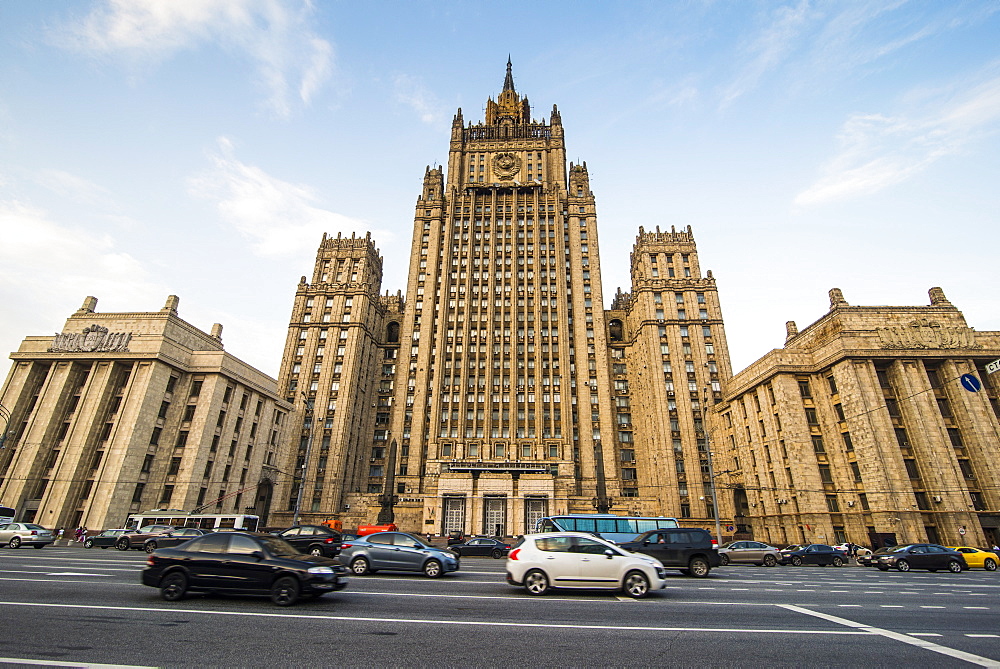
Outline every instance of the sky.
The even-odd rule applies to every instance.
[[[1000,4],[995,1],[703,1],[603,2],[358,2],[286,0],[106,0],[63,2],[4,0],[0,5],[0,352],[16,351],[25,336],[55,334],[89,294],[98,297],[98,312],[158,311],[171,293],[180,296],[179,316],[205,331],[220,322],[226,351],[276,377],[298,277],[310,274],[322,234],[371,234],[384,259],[383,293],[405,289],[415,202],[426,166],[446,162],[451,120],[460,106],[467,121],[480,122],[486,100],[499,94],[510,54],[517,91],[529,97],[535,118],[547,118],[554,103],[562,113],[569,161],[586,161],[596,196],[605,308],[618,288],[630,289],[629,256],[639,229],[693,228],[702,267],[717,279],[734,372],[783,344],[788,319],[803,328],[827,313],[829,288],[840,287],[851,305],[926,305],[928,288],[938,285],[978,331],[1000,330],[997,257],[1000,252]]]

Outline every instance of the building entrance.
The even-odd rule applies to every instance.
[[[464,533],[465,529],[465,512],[466,506],[464,497],[446,497],[443,501],[443,519],[442,534],[446,535],[453,531]]]
[[[504,536],[506,528],[506,498],[491,498],[489,497],[484,499],[484,516],[483,533],[492,536]]]

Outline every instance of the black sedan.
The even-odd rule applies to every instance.
[[[209,592],[227,594],[269,595],[272,602],[280,606],[289,606],[304,598],[314,598],[346,587],[347,570],[334,560],[320,556],[304,555],[286,542],[272,535],[258,533],[229,532],[209,534],[195,538],[176,548],[161,548],[150,554],[140,580],[144,585],[159,588],[161,597],[168,601],[178,601],[191,592]]]
[[[111,529],[105,530],[99,534],[86,539],[83,546],[88,549],[95,547],[99,547],[103,549],[116,545],[120,537],[124,535],[133,534],[137,533],[137,530],[120,528],[118,529]]]
[[[193,538],[207,534],[204,530],[193,528],[179,528],[169,532],[147,539],[144,543],[144,551],[151,554],[155,549],[177,546]]]
[[[822,544],[811,544],[794,550],[784,549],[780,552],[781,558],[778,564],[800,566],[807,564],[823,566],[832,565],[838,567],[843,566],[847,561],[847,554],[831,546]]]
[[[299,525],[271,533],[289,543],[301,552],[313,555],[334,558],[339,554],[341,545],[344,539],[342,533],[325,526],[305,525]]]
[[[447,549],[461,556],[489,556],[495,559],[499,559],[507,555],[511,549],[510,545],[495,539],[483,537],[478,537],[470,539],[464,543],[449,546]]]
[[[968,568],[962,553],[936,544],[907,544],[888,548],[885,553],[879,552],[874,564],[880,571],[888,571],[891,567],[904,572],[913,569],[925,569],[934,572],[940,569],[946,569],[954,573],[959,573]]]

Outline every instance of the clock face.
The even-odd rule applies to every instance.
[[[500,153],[493,157],[493,170],[497,177],[504,179],[510,179],[518,173],[521,167],[521,163],[518,157],[511,153]]]

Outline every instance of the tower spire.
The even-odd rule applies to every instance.
[[[503,87],[503,91],[515,91],[514,83],[512,73],[512,64],[511,59],[509,54],[508,58],[506,71],[506,75]]]

